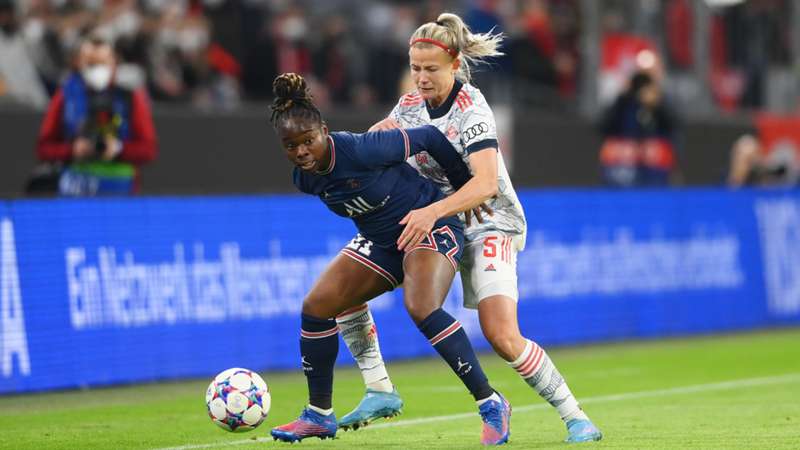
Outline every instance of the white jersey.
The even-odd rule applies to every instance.
[[[453,90],[447,100],[437,108],[430,109],[417,91],[402,96],[389,116],[394,119],[404,128],[433,124],[444,134],[469,166],[469,153],[487,148],[497,148],[498,186],[498,195],[488,201],[488,205],[494,210],[494,215],[489,217],[483,213],[483,224],[479,223],[473,218],[471,226],[465,230],[465,240],[476,241],[489,232],[498,230],[511,235],[518,235],[519,251],[523,248],[526,231],[526,221],[523,209],[515,192],[498,146],[496,126],[493,113],[480,90],[473,86],[456,81]],[[424,176],[437,183],[446,195],[452,194],[454,190],[447,179],[443,170],[425,151],[409,158],[407,162],[415,168]],[[463,222],[464,217],[462,212],[460,216]]]

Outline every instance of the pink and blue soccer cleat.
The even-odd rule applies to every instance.
[[[403,402],[396,389],[389,393],[367,389],[366,394],[357,407],[352,411],[343,417],[339,423],[339,427],[345,430],[350,429],[356,430],[380,418],[390,418],[399,415],[402,411]]]
[[[510,427],[511,405],[501,394],[497,393],[501,401],[489,400],[479,406],[479,413],[483,421],[483,426],[481,438],[482,445],[500,445],[508,442],[510,434]]]
[[[602,434],[598,428],[588,419],[572,419],[567,422],[568,436],[565,442],[570,443],[574,443],[594,441],[598,441],[602,439]]]
[[[298,419],[292,422],[272,429],[271,434],[274,440],[279,440],[292,443],[310,437],[317,437],[321,439],[334,438],[337,430],[337,423],[335,415],[332,413],[326,416],[314,411],[309,408],[305,408]]]

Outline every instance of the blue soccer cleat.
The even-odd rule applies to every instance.
[[[326,416],[314,411],[309,408],[305,408],[298,419],[292,422],[272,429],[271,434],[274,440],[279,440],[292,443],[310,437],[317,437],[321,439],[334,438],[337,430],[337,423],[335,415],[332,413]]]
[[[598,441],[602,439],[602,434],[598,428],[588,419],[571,419],[566,424],[568,432],[568,436],[565,442],[570,443],[588,442],[593,441]]]
[[[355,430],[381,418],[390,418],[399,415],[402,411],[403,402],[396,389],[389,393],[367,389],[365,396],[354,410],[344,416],[337,426],[345,430],[351,429]]]
[[[500,399],[500,402],[493,400],[485,401],[479,408],[479,413],[483,421],[483,427],[481,437],[481,444],[486,445],[499,445],[507,443],[510,435],[510,429],[511,405],[501,394],[497,393]]]

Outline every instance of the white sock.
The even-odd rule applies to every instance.
[[[339,328],[339,333],[356,361],[363,377],[366,387],[372,390],[383,392],[392,392],[394,388],[387,371],[381,354],[377,336],[377,330],[371,313],[366,304],[347,311],[336,318]]]
[[[534,390],[557,410],[564,422],[574,419],[588,419],[571,392],[565,381],[545,351],[534,342],[527,340],[526,346],[521,355],[515,360],[509,363]]]
[[[501,400],[499,396],[495,391],[493,394],[486,398],[479,400],[475,401],[479,407],[483,404],[490,400],[496,401],[497,403],[501,402]]]
[[[309,403],[308,408],[314,411],[319,413],[319,414],[327,416],[333,413],[333,408],[327,409],[323,409],[310,404]]]
[[[394,391],[394,387],[390,380],[387,375],[387,377],[380,380],[374,382],[366,383],[366,387],[371,390],[375,391],[384,392],[390,393]]]

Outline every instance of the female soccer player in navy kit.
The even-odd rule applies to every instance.
[[[275,98],[271,120],[290,161],[294,164],[294,183],[301,191],[318,196],[335,214],[353,219],[360,232],[328,266],[303,301],[300,345],[302,366],[308,381],[309,403],[296,421],[275,428],[270,432],[275,439],[292,442],[309,437],[334,438],[338,426],[332,407],[333,370],[338,350],[338,328],[335,316],[361,310],[366,302],[403,283],[405,308],[418,327],[475,398],[483,421],[481,443],[493,445],[506,442],[509,435],[510,405],[501,395],[492,389],[459,322],[441,308],[452,281],[462,253],[463,228],[457,216],[451,215],[436,220],[431,231],[408,234],[408,241],[399,241],[407,214],[442,200],[444,196],[435,184],[419,175],[406,161],[407,157],[425,150],[441,164],[454,187],[463,186],[471,177],[468,168],[441,132],[432,126],[358,134],[342,132],[330,133],[312,101],[303,78],[295,74],[282,74],[273,83]]]
[[[436,182],[445,193],[453,193],[448,199],[410,214],[403,234],[420,235],[440,216],[473,209],[486,202],[494,213],[470,226],[467,214],[464,254],[460,265],[465,307],[477,309],[483,333],[495,350],[537,393],[554,407],[566,424],[569,442],[581,442],[601,439],[602,435],[582,410],[553,362],[542,348],[521,334],[517,319],[517,289],[516,254],[525,247],[526,219],[499,151],[494,116],[480,90],[470,84],[469,64],[481,62],[484,57],[500,55],[498,48],[503,36],[494,34],[473,34],[457,15],[444,13],[434,21],[420,26],[410,38],[409,53],[411,77],[418,90],[403,96],[387,118],[372,127],[375,131],[433,125],[444,133],[471,169],[474,176],[462,189],[451,185],[445,177],[440,164],[421,152],[408,162],[424,176]],[[403,403],[389,380],[380,352],[374,327],[374,321],[366,308],[358,314],[345,314],[338,317],[340,332],[357,360],[367,387],[367,394],[356,409],[342,418],[339,426],[356,428],[378,418],[392,415]]]

